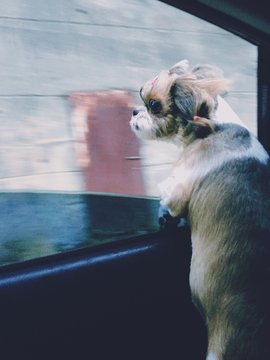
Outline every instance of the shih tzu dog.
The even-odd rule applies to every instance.
[[[145,83],[139,92],[145,106],[134,110],[130,122],[131,128],[138,137],[145,139],[166,140],[183,147],[180,157],[173,169],[171,176],[160,184],[161,206],[160,223],[164,226],[177,223],[180,217],[186,218],[191,229],[192,255],[190,273],[190,284],[193,302],[203,316],[208,332],[208,351],[207,360],[270,360],[270,264],[270,175],[269,156],[255,137],[244,127],[237,124],[217,122],[215,117],[218,104],[218,97],[228,90],[229,84],[219,69],[208,65],[197,66],[190,69],[187,61],[181,61],[170,69],[162,71],[157,77]]]

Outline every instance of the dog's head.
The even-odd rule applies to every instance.
[[[195,137],[199,136],[198,127],[200,128],[201,122],[196,123],[195,119],[199,118],[210,119],[212,118],[217,106],[217,95],[226,92],[229,86],[229,81],[223,77],[222,73],[218,68],[208,65],[199,65],[189,70],[189,65],[187,60],[182,60],[171,68],[163,71],[152,80],[146,82],[140,90],[140,95],[145,105],[134,110],[130,123],[132,129],[138,137],[146,139],[174,139],[176,137],[185,142],[185,137],[190,137],[194,124]]]

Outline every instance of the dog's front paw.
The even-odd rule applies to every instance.
[[[160,205],[158,212],[158,219],[161,229],[171,229],[176,228],[178,224],[180,221],[180,216],[174,217],[171,215],[167,207]]]

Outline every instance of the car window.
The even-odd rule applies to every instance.
[[[150,0],[111,1],[79,0],[37,2],[32,0],[2,0],[0,6],[0,40],[1,44],[0,67],[1,86],[0,91],[0,203],[3,216],[0,227],[3,253],[10,262],[41,256],[156,230],[155,212],[158,195],[157,184],[165,178],[178,154],[178,150],[174,146],[163,143],[138,140],[130,130],[129,121],[133,107],[141,103],[138,92],[143,83],[181,59],[188,59],[192,65],[203,63],[213,64],[221,68],[226,76],[233,80],[232,90],[225,97],[226,102],[246,125],[257,134],[257,47],[235,35],[196,17],[158,1]],[[72,219],[69,210],[73,207],[79,213]],[[147,211],[145,200],[152,202]],[[23,225],[23,237],[18,230]],[[89,196],[95,197],[92,204]]]

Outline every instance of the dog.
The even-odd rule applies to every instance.
[[[210,65],[200,65],[190,68],[187,61],[183,60],[144,84],[139,93],[144,105],[133,110],[130,122],[131,129],[139,138],[153,140],[165,140],[183,148],[179,159],[174,166],[171,175],[159,185],[161,210],[159,221],[163,227],[176,224],[180,218],[185,218],[191,230],[192,255],[190,269],[190,284],[192,300],[204,319],[208,335],[207,360],[270,360],[270,354],[270,280],[270,165],[268,154],[253,134],[245,127],[228,121],[224,123],[216,121],[218,98],[229,90],[230,83],[219,69]]]

